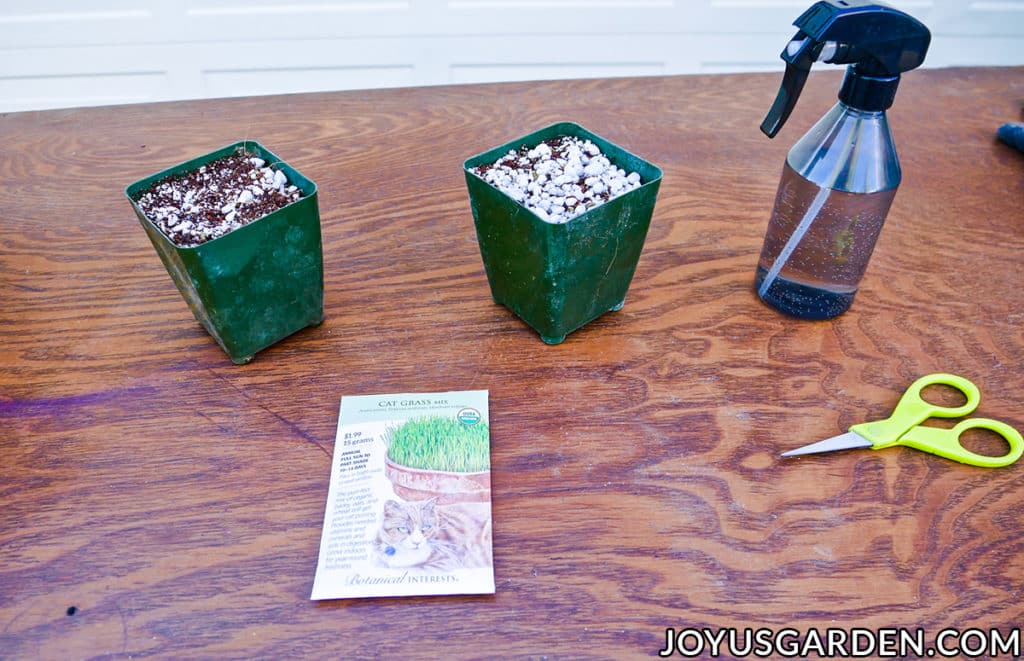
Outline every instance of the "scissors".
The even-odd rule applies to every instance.
[[[950,429],[919,425],[931,416],[949,418],[962,417],[973,412],[980,403],[980,391],[975,384],[963,377],[944,373],[934,373],[919,378],[909,386],[889,418],[855,425],[846,433],[783,453],[783,457],[855,448],[883,449],[896,445],[903,445],[966,464],[989,468],[1007,466],[1017,461],[1024,452],[1024,439],[1016,429],[1002,422],[985,418],[971,418],[963,420]],[[1009,445],[1008,454],[996,457],[977,454],[964,448],[958,439],[965,431],[974,428],[983,428],[993,431],[1003,437]],[[959,390],[966,398],[967,402],[955,408],[931,404],[922,398],[921,391],[929,385],[947,385]]]

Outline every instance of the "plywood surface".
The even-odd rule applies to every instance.
[[[997,125],[1021,118],[1024,69],[921,70],[907,75],[890,116],[905,177],[853,308],[832,322],[798,322],[766,308],[751,290],[754,269],[786,149],[835,101],[836,74],[813,75],[798,110],[774,142],[756,130],[779,81],[773,75],[650,78],[351,92],[0,115],[0,658],[580,658],[643,658],[662,650],[666,627],[849,627],[995,628],[1008,634],[1021,623],[1024,571],[1021,466],[985,471],[903,448],[782,460],[777,453],[888,414],[906,385],[924,373],[949,370],[974,380],[984,392],[979,413],[1024,428],[1024,156],[994,140]],[[465,389],[490,390],[496,592],[495,596],[309,602],[341,395]],[[664,169],[652,226],[625,306],[551,346],[489,297],[461,171],[464,158],[558,120],[574,120]],[[235,367],[193,318],[132,214],[122,189],[143,176],[241,138],[257,139],[319,184],[324,243],[326,319]]]

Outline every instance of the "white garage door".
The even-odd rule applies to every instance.
[[[277,0],[21,0],[0,2],[0,111],[241,95],[493,81],[772,70],[782,69],[778,54],[794,31],[790,24],[811,2],[782,0],[329,0],[290,3]],[[926,66],[1024,63],[1024,1],[909,0],[889,3],[921,19],[934,33]]]

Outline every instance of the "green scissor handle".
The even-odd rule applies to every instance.
[[[1002,422],[985,418],[971,418],[962,421],[951,429],[919,426],[913,428],[897,441],[897,444],[907,446],[970,465],[991,468],[1006,466],[1015,462],[1024,454],[1024,437],[1014,428]],[[1007,454],[997,457],[977,454],[964,448],[959,441],[960,434],[971,428],[985,428],[1000,434],[1008,443],[1010,448]]]
[[[967,415],[975,410],[980,402],[980,391],[971,381],[956,375],[941,373],[935,373],[920,377],[909,386],[888,419],[855,425],[849,429],[872,442],[875,450],[893,445],[909,430],[930,417],[959,417]],[[958,407],[948,407],[932,404],[924,400],[921,393],[924,388],[933,385],[946,385],[956,388],[966,397],[966,402]]]
[[[999,421],[982,418],[964,420],[951,429],[917,426],[930,417],[960,417],[973,412],[980,403],[980,391],[971,381],[958,375],[935,373],[919,378],[909,386],[888,419],[853,425],[850,430],[872,442],[873,449],[881,449],[895,445],[904,445],[967,464],[985,467],[1005,466],[1018,460],[1024,450],[1024,440],[1017,430]],[[1000,434],[1010,445],[1010,452],[1000,458],[981,455],[966,450],[959,442],[960,435],[969,428],[985,428]],[[966,402],[959,407],[949,407],[932,404],[924,400],[921,395],[922,390],[929,385],[946,385],[958,389],[966,398]]]

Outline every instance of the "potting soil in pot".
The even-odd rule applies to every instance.
[[[193,171],[160,180],[142,194],[136,202],[149,219],[178,247],[194,247],[219,237],[290,204],[301,197],[301,191],[289,183],[286,174],[251,153],[241,151],[211,162]]]
[[[565,223],[588,210],[641,186],[641,177],[637,172],[628,173],[611,162],[592,141],[572,136],[562,136],[547,140],[534,147],[523,146],[518,151],[512,150],[492,164],[482,165],[469,170],[533,211],[542,219],[552,223]]]

